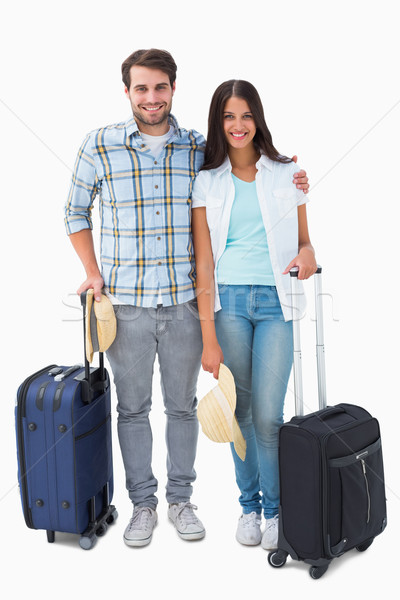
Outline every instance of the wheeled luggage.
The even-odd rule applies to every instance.
[[[284,566],[288,555],[311,565],[310,574],[315,580],[325,573],[332,559],[354,548],[360,551],[366,550],[377,535],[383,531],[386,525],[386,505],[381,438],[378,420],[361,407],[345,403],[330,407],[326,407],[326,394],[324,348],[322,316],[321,269],[319,266],[315,279],[315,293],[319,411],[303,416],[301,369],[300,326],[298,320],[293,319],[294,357],[294,373],[296,416],[281,427],[279,437],[280,503],[278,549],[269,553],[268,560],[272,567]],[[291,271],[293,304],[296,300],[297,271]]]
[[[117,517],[117,510],[110,504],[113,493],[113,471],[112,458],[110,380],[104,365],[103,353],[99,353],[99,368],[90,367],[84,348],[85,365],[65,366],[50,365],[28,377],[18,389],[15,412],[18,466],[18,476],[23,512],[26,524],[29,528],[46,530],[48,542],[54,542],[56,532],[80,533],[80,547],[90,549],[98,538]],[[81,298],[84,309],[84,341],[85,337],[85,311],[86,293]]]

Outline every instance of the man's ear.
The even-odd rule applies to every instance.
[[[175,92],[176,86],[176,81],[174,81],[172,87],[172,96]]]
[[[124,87],[124,91],[125,95],[129,98],[129,91],[127,87],[125,85]]]

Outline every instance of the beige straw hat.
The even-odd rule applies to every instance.
[[[199,422],[205,435],[214,442],[233,442],[237,454],[244,462],[246,451],[246,442],[242,434],[235,415],[236,401],[236,389],[234,379],[232,373],[222,362],[219,369],[218,385],[205,395],[199,402],[197,412]]]
[[[89,363],[92,362],[94,352],[104,352],[110,347],[114,340],[116,335],[116,319],[112,303],[106,295],[102,293],[100,301],[94,301],[93,290],[88,288],[86,298],[86,356]]]

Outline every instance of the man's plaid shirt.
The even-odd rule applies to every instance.
[[[182,303],[194,298],[195,274],[193,247],[191,233],[191,193],[194,180],[203,162],[205,141],[203,136],[195,131],[179,128],[175,119],[171,114],[169,123],[174,126],[170,138],[159,157],[154,157],[144,143],[134,119],[92,131],[86,137],[78,153],[68,197],[65,207],[65,221],[67,233],[71,234],[86,228],[92,229],[91,211],[95,197],[99,196],[101,224],[101,264],[103,280],[108,291],[123,303],[146,307],[156,307],[159,288],[162,295],[163,304],[167,306]]]

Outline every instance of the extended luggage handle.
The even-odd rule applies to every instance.
[[[82,292],[80,296],[81,303],[83,310],[83,323],[84,355],[85,379],[82,383],[87,382],[86,386],[83,386],[83,394],[85,397],[85,401],[91,402],[94,393],[105,388],[109,384],[104,365],[104,356],[103,352],[99,352],[99,367],[94,377],[91,373],[90,364],[87,359],[86,348],[86,329],[87,325],[86,320],[87,290]]]
[[[327,406],[326,385],[325,356],[323,325],[322,286],[322,267],[318,265],[314,278],[315,311],[316,317],[316,348],[317,368],[319,409],[322,410]],[[293,336],[294,356],[293,367],[295,398],[295,414],[301,417],[304,413],[302,372],[301,357],[300,320],[296,318],[297,300],[299,295],[298,288],[298,267],[290,269],[291,283]]]

